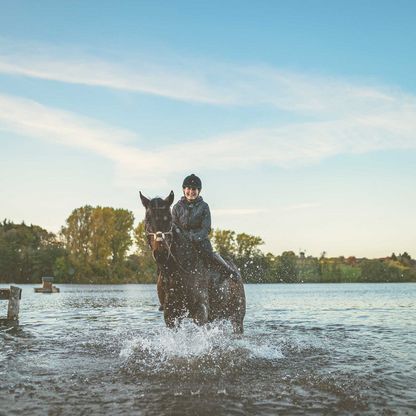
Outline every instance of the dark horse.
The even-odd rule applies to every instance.
[[[166,199],[154,198],[150,200],[140,193],[141,200],[146,210],[145,219],[146,236],[159,270],[157,285],[158,294],[163,306],[165,323],[169,327],[174,327],[180,324],[181,320],[187,316],[191,317],[197,324],[202,325],[217,319],[226,319],[231,322],[235,333],[243,333],[243,322],[246,307],[244,287],[241,278],[236,281],[229,278],[225,278],[217,271],[203,260],[184,231],[180,227],[173,223],[170,208],[174,199],[173,190]],[[228,262],[232,267],[237,268],[233,263]]]

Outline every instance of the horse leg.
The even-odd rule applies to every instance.
[[[171,289],[166,293],[165,291],[164,306],[164,317],[165,323],[167,327],[172,328],[177,327],[181,322],[184,316],[185,312],[183,300],[182,298],[177,299],[177,298],[173,296],[173,290]]]
[[[179,326],[180,323],[182,319],[182,314],[180,310],[176,307],[168,302],[164,304],[164,317],[165,323],[168,328],[173,328]]]
[[[200,303],[196,308],[196,310],[193,317],[194,321],[197,325],[203,325],[207,323],[208,321],[209,312],[208,309],[208,305],[205,303]]]
[[[237,282],[232,288],[232,299],[233,297],[232,308],[228,311],[230,311],[230,320],[232,324],[234,334],[242,335],[244,331],[243,323],[245,315],[246,309],[246,302],[245,297],[244,288],[241,282]]]
[[[233,318],[231,321],[231,322],[233,329],[234,334],[241,335],[243,334],[244,330],[243,323],[243,319],[242,319],[239,317],[233,317]]]
[[[193,293],[189,297],[192,301],[190,309],[192,318],[197,325],[204,325],[208,323],[209,317],[209,297],[208,286],[206,280],[200,280],[193,288]]]
[[[158,276],[157,281],[157,293],[160,304],[160,306],[159,310],[163,310],[163,306],[165,301],[165,289],[163,281],[162,275],[161,272]]]
[[[166,307],[164,310],[164,317],[165,323],[168,328],[174,328],[177,324],[177,320],[173,313],[168,309]]]

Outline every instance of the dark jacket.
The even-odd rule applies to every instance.
[[[173,207],[172,212],[172,216],[173,222],[189,233],[190,239],[195,242],[201,242],[208,239],[211,228],[211,219],[210,210],[208,204],[203,201],[202,197],[198,196],[194,202],[188,202],[186,198],[182,197]]]

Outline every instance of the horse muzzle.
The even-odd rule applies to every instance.
[[[162,232],[158,231],[157,233],[156,231],[154,238],[156,242],[160,242],[164,241],[165,237],[165,234]]]

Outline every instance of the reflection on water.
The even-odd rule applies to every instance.
[[[247,311],[244,337],[234,337],[229,323],[219,322],[200,329],[187,320],[179,330],[168,330],[164,326],[153,285],[96,286],[60,285],[61,293],[49,295],[33,293],[33,286],[23,285],[20,325],[14,327],[0,326],[0,414],[140,414],[151,415],[222,414],[226,415],[325,414],[416,414],[416,355],[414,325],[416,318],[416,284],[319,284],[313,285],[246,285]]]

